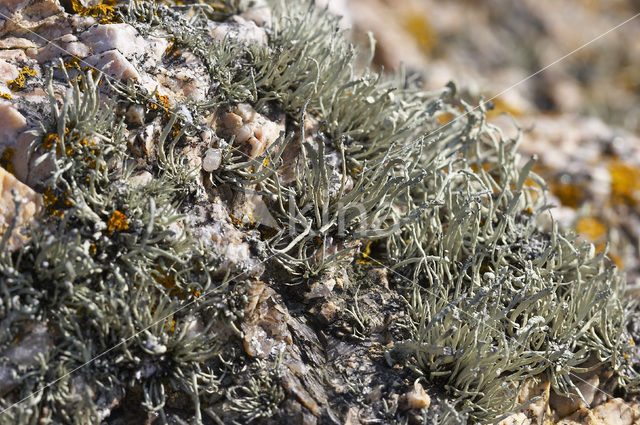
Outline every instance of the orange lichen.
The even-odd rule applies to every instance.
[[[121,231],[128,229],[129,225],[129,221],[124,213],[118,210],[115,210],[109,219],[107,223],[108,227],[107,229],[109,233],[111,233],[116,230]]]
[[[28,77],[32,77],[36,75],[36,71],[27,66],[24,66],[16,79],[8,81],[7,85],[10,89],[14,91],[18,91],[24,88],[26,82]]]
[[[164,324],[164,326],[166,329],[167,327],[169,332],[173,332],[175,331],[175,327],[176,323],[175,319],[172,319],[171,321],[171,325],[170,325],[167,323]]]
[[[611,178],[611,185],[612,201],[615,203],[626,203],[637,206],[640,202],[640,167],[634,166],[617,159],[615,159],[610,162],[608,167]]]
[[[78,0],[71,0],[71,6],[74,12],[83,16],[90,16],[96,18],[102,24],[114,23],[117,22],[116,15],[113,7],[117,5],[117,0],[102,0],[100,4],[92,6],[86,7]]]
[[[371,246],[373,242],[374,241],[369,241],[365,246],[364,250],[362,251],[359,260],[358,258],[358,263],[361,264],[371,264],[371,260],[367,260],[370,256],[371,252]]]
[[[65,216],[65,211],[61,210],[66,206],[71,206],[71,202],[65,196],[61,199],[56,196],[53,191],[52,187],[47,187],[43,194],[43,198],[44,204],[46,209],[49,214],[56,217],[61,218]]]
[[[522,112],[517,108],[499,98],[492,99],[493,108],[487,111],[487,118],[491,119],[496,117],[502,114],[508,114],[512,116],[516,116],[521,115]]]
[[[444,125],[452,121],[455,117],[455,115],[451,113],[447,112],[435,116],[437,120],[440,125]]]
[[[598,241],[604,237],[607,233],[607,226],[596,218],[594,217],[583,217],[578,220],[575,227],[577,233],[585,237],[592,242]]]
[[[157,89],[153,94],[156,100],[157,101],[151,101],[149,105],[149,109],[156,110],[160,109],[164,110],[165,115],[168,119],[171,115],[170,108],[171,108],[171,104],[169,100],[169,95],[160,95]]]
[[[152,276],[156,282],[160,283],[164,287],[167,289],[174,289],[176,286],[175,278],[159,267],[153,272]]]
[[[549,185],[550,191],[556,196],[557,196],[563,206],[567,206],[573,208],[578,208],[580,204],[584,198],[584,194],[582,188],[574,184],[561,183],[556,181],[551,181]]]
[[[427,16],[419,11],[412,11],[405,16],[405,27],[407,31],[413,38],[421,49],[427,53],[432,51],[437,41],[437,37],[431,26]]]
[[[0,158],[0,165],[11,174],[15,175],[15,169],[14,165],[12,161],[15,153],[15,148],[11,147],[6,147],[2,154]]]
[[[610,252],[609,254],[608,252],[608,256],[613,263],[620,269],[622,269],[624,266],[624,262],[623,262],[621,257],[615,254]]]
[[[43,139],[41,147],[46,150],[51,150],[55,145],[58,150],[59,150],[59,138],[57,134],[53,133],[47,133]]]

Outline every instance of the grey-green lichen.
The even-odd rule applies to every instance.
[[[49,71],[51,119],[31,147],[39,165],[51,166],[50,177],[36,186],[44,193],[46,210],[28,245],[15,252],[0,252],[0,350],[12,347],[23,326],[44,323],[53,344],[31,365],[1,364],[12,381],[2,388],[0,423],[33,423],[40,418],[63,423],[100,423],[109,413],[104,397],[127,397],[166,422],[165,405],[177,399],[196,423],[222,420],[210,405],[226,398],[234,423],[265,421],[276,416],[284,397],[278,356],[261,362],[248,359],[238,351],[239,324],[246,301],[245,276],[220,278],[220,259],[190,235],[187,205],[200,189],[187,159],[179,152],[190,135],[203,128],[203,114],[247,101],[257,109],[278,108],[287,114],[289,125],[278,141],[257,158],[249,158],[228,140],[219,170],[203,174],[211,190],[228,187],[262,195],[278,227],[263,230],[268,262],[284,269],[291,284],[308,283],[341,267],[366,268],[386,264],[406,299],[408,340],[397,340],[388,355],[389,363],[408,355],[416,373],[444,387],[456,406],[443,409],[442,424],[466,420],[487,424],[514,409],[517,391],[525,379],[546,373],[558,394],[575,392],[576,374],[606,364],[626,390],[637,386],[633,342],[626,328],[634,305],[623,297],[624,281],[603,255],[552,228],[544,232],[538,222],[547,212],[542,182],[530,171],[532,162],[520,167],[517,144],[485,121],[485,109],[474,109],[456,97],[453,84],[437,92],[425,92],[406,75],[386,76],[356,67],[357,52],[337,29],[336,20],[307,2],[283,2],[273,6],[274,16],[266,46],[241,43],[231,38],[212,43],[205,30],[208,19],[221,19],[238,11],[237,1],[217,9],[205,2],[188,8],[141,1],[115,8],[121,21],[132,25],[141,33],[165,37],[202,59],[214,83],[206,102],[178,104],[166,111],[154,163],[139,165],[126,148],[125,125],[116,115],[117,102],[151,107],[155,96],[137,85],[101,85],[92,72]],[[369,325],[359,308],[357,290],[351,313],[357,337],[364,338]],[[381,416],[390,421],[407,422],[391,403]],[[141,185],[133,184],[132,175],[149,171],[154,179]],[[63,104],[57,102],[53,82],[66,87]],[[100,104],[101,89],[116,97],[110,105]],[[98,394],[78,393],[87,381]],[[285,153],[296,152],[294,163],[284,164]],[[440,120],[466,113],[443,127]],[[286,179],[280,171],[288,166],[294,178]],[[356,254],[367,245],[366,256]]]

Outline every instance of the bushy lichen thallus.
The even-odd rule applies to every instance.
[[[531,171],[532,161],[520,168],[517,139],[509,139],[485,120],[485,107],[473,108],[456,96],[454,84],[429,93],[401,72],[391,77],[357,67],[358,52],[337,29],[337,20],[308,2],[277,2],[265,45],[244,44],[230,37],[212,43],[206,28],[211,19],[224,19],[244,6],[232,0],[212,4],[178,5],[172,2],[139,1],[107,8],[108,20],[132,24],[140,34],[169,38],[176,48],[192,52],[207,68],[214,83],[206,101],[172,104],[132,82],[98,85],[99,75],[61,64],[46,77],[51,109],[49,120],[31,146],[34,167],[50,167],[46,179],[33,185],[44,194],[45,207],[27,245],[9,253],[6,232],[0,254],[0,371],[10,384],[0,385],[1,409],[22,400],[20,407],[4,410],[0,423],[25,424],[41,419],[64,423],[99,423],[109,414],[111,402],[125,398],[138,402],[164,422],[187,422],[175,409],[176,404],[199,424],[205,414],[216,423],[245,423],[273,418],[285,397],[275,357],[255,362],[242,354],[239,326],[247,300],[245,279],[220,278],[224,258],[210,252],[189,233],[188,201],[203,190],[199,174],[214,187],[260,195],[269,211],[271,228],[262,234],[268,251],[295,283],[320,277],[337,267],[362,268],[384,264],[401,277],[396,287],[406,298],[409,339],[395,341],[387,360],[408,356],[415,373],[443,387],[456,405],[447,418],[487,424],[518,407],[516,393],[526,380],[546,374],[557,394],[578,394],[575,375],[600,366],[609,369],[625,391],[632,391],[638,384],[633,341],[626,328],[636,306],[624,296],[624,280],[605,256],[556,229],[544,230],[537,219],[548,213],[543,181]],[[229,139],[202,169],[192,169],[180,149],[204,128],[204,115],[244,102],[258,110],[275,107],[287,114],[287,133],[257,158],[249,158]],[[160,115],[164,128],[156,141],[158,159],[142,166],[126,147],[125,124],[115,112],[117,101]],[[16,338],[32,323],[45,323],[51,343],[30,364],[13,365],[5,354],[21,343]],[[133,178],[144,170],[154,178],[142,185]],[[284,152],[298,152],[292,163],[284,164]],[[356,261],[363,246],[367,261]],[[389,413],[402,424],[401,412]],[[290,178],[283,177],[284,166],[290,167]],[[443,126],[442,119],[460,116]],[[356,303],[353,316],[361,317]]]

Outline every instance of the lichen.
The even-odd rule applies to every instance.
[[[24,66],[20,71],[18,76],[14,79],[7,82],[7,86],[14,91],[19,91],[24,89],[28,79],[37,75],[36,71],[28,66]],[[2,96],[7,99],[11,99],[10,93],[6,95]]]
[[[163,36],[204,63],[213,83],[205,101],[173,100],[133,82],[102,84],[102,76],[69,61],[50,68],[46,82],[52,112],[29,149],[37,164],[50,163],[52,173],[34,185],[44,196],[45,209],[27,245],[14,252],[0,250],[0,348],[12,347],[24,322],[44,322],[54,343],[32,366],[9,365],[22,380],[0,400],[0,423],[101,423],[111,401],[127,399],[169,423],[168,404],[182,402],[180,410],[196,423],[203,423],[203,413],[219,424],[276,420],[286,397],[282,349],[259,361],[242,352],[240,325],[247,302],[247,270],[233,278],[221,265],[225,259],[212,253],[191,235],[193,204],[202,198],[260,196],[276,223],[231,222],[255,237],[255,252],[281,279],[271,285],[299,297],[303,288],[343,269],[360,272],[384,264],[393,276],[393,290],[405,296],[406,336],[394,340],[386,362],[397,362],[445,389],[453,403],[442,406],[437,420],[488,423],[515,409],[516,392],[526,379],[545,373],[557,394],[576,392],[576,374],[595,363],[609,369],[624,389],[631,390],[640,380],[633,366],[636,349],[626,328],[635,305],[624,297],[624,281],[592,244],[581,244],[554,228],[545,233],[536,220],[547,211],[545,184],[533,171],[534,160],[519,168],[518,138],[508,139],[486,120],[487,108],[470,106],[458,97],[453,83],[433,93],[422,91],[417,81],[401,73],[391,77],[355,67],[358,52],[337,29],[337,21],[308,2],[286,2],[274,7],[267,45],[247,44],[231,38],[212,43],[206,29],[210,19],[223,19],[243,6],[238,1],[190,5],[141,1],[112,7],[104,1],[95,13],[134,26],[141,35]],[[274,108],[286,114],[286,131],[262,154],[251,159],[233,139],[216,138],[220,162],[206,170],[194,167],[182,152],[206,129],[205,114],[228,110],[242,101],[261,112]],[[127,147],[127,126],[116,109],[139,105],[157,121],[160,135],[153,140],[156,156],[140,160]],[[354,340],[366,340],[377,323],[361,305],[359,282],[343,295],[350,298],[345,312]],[[406,421],[392,402],[380,415],[390,421]],[[149,182],[134,184],[132,175],[144,171],[153,176]],[[220,419],[222,403],[230,415]]]

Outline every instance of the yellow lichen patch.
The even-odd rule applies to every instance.
[[[11,100],[12,98],[11,94],[10,93],[6,93],[0,92],[0,98],[5,98],[3,99]]]
[[[175,327],[176,323],[175,319],[172,319],[171,321],[171,325],[170,325],[167,323],[164,324],[164,326],[166,329],[167,327],[169,332],[173,332],[175,331]]]
[[[580,204],[584,198],[584,193],[582,189],[578,186],[574,184],[570,184],[551,181],[549,185],[550,190],[560,201],[563,206],[574,208],[578,208]]]
[[[421,50],[428,53],[432,51],[435,46],[437,41],[437,37],[429,21],[427,16],[419,11],[414,10],[406,14],[405,19],[405,27],[407,31],[417,43]]]
[[[116,230],[121,231],[128,229],[129,225],[129,221],[124,213],[118,210],[115,210],[107,222],[108,227],[107,231],[111,233]]]
[[[487,111],[487,118],[491,119],[496,117],[502,114],[508,114],[513,116],[517,116],[521,114],[521,112],[519,109],[504,101],[499,97],[491,101],[493,102],[493,108]]]
[[[28,77],[33,77],[36,75],[36,71],[27,66],[24,66],[16,79],[8,81],[7,84],[10,89],[14,91],[18,91],[24,88],[26,82]]]
[[[240,228],[247,229],[252,229],[255,227],[256,223],[255,219],[251,213],[243,215],[242,217],[237,217],[233,214],[230,214],[231,223]]]
[[[81,68],[79,64],[79,59],[75,57],[74,57],[69,60],[63,63],[61,67],[59,64],[57,68],[62,70],[63,67],[68,70],[71,69],[76,69],[81,70]]]
[[[160,284],[169,291],[169,296],[176,297],[180,299],[184,299],[186,297],[177,285],[175,277],[168,272],[158,266],[152,273],[152,276],[155,281]]]
[[[163,110],[167,118],[171,115],[170,111],[171,105],[168,95],[160,95],[157,89],[153,94],[157,101],[151,101],[149,105],[149,109],[156,110],[161,109]]]
[[[358,263],[361,264],[371,264],[371,260],[369,260],[371,252],[371,246],[373,242],[374,241],[369,241],[365,246],[364,250],[362,251],[359,260],[358,258]]]
[[[439,125],[445,125],[453,120],[455,116],[454,114],[448,112],[437,115],[436,118],[438,121]]]
[[[172,289],[176,287],[175,278],[159,267],[153,272],[152,276],[156,282],[160,283],[164,287],[167,289]]]
[[[608,256],[613,263],[620,269],[624,268],[624,263],[621,257],[618,255],[610,252],[608,255]]]
[[[15,169],[14,165],[12,161],[15,153],[15,148],[11,147],[6,147],[0,157],[0,166],[2,167],[10,173],[15,176]]]
[[[102,0],[100,4],[92,6],[86,7],[78,0],[71,0],[71,5],[74,12],[83,16],[90,16],[96,18],[102,24],[114,23],[117,22],[116,15],[113,7],[117,5],[117,0]]]
[[[41,147],[46,150],[51,150],[54,146],[58,146],[59,144],[59,138],[57,134],[53,133],[48,133],[43,139]]]
[[[70,202],[67,201],[65,196],[61,199],[57,197],[51,187],[47,187],[42,195],[44,203],[46,210],[50,215],[60,218],[64,217],[65,213],[62,208],[65,206],[69,206]]]
[[[612,202],[627,203],[634,205],[640,204],[640,167],[634,166],[617,159],[615,159],[610,162],[608,167],[611,178],[611,184]]]
[[[579,219],[575,227],[577,233],[583,236],[592,242],[598,241],[606,235],[607,231],[607,226],[596,218],[594,217],[584,217]]]

